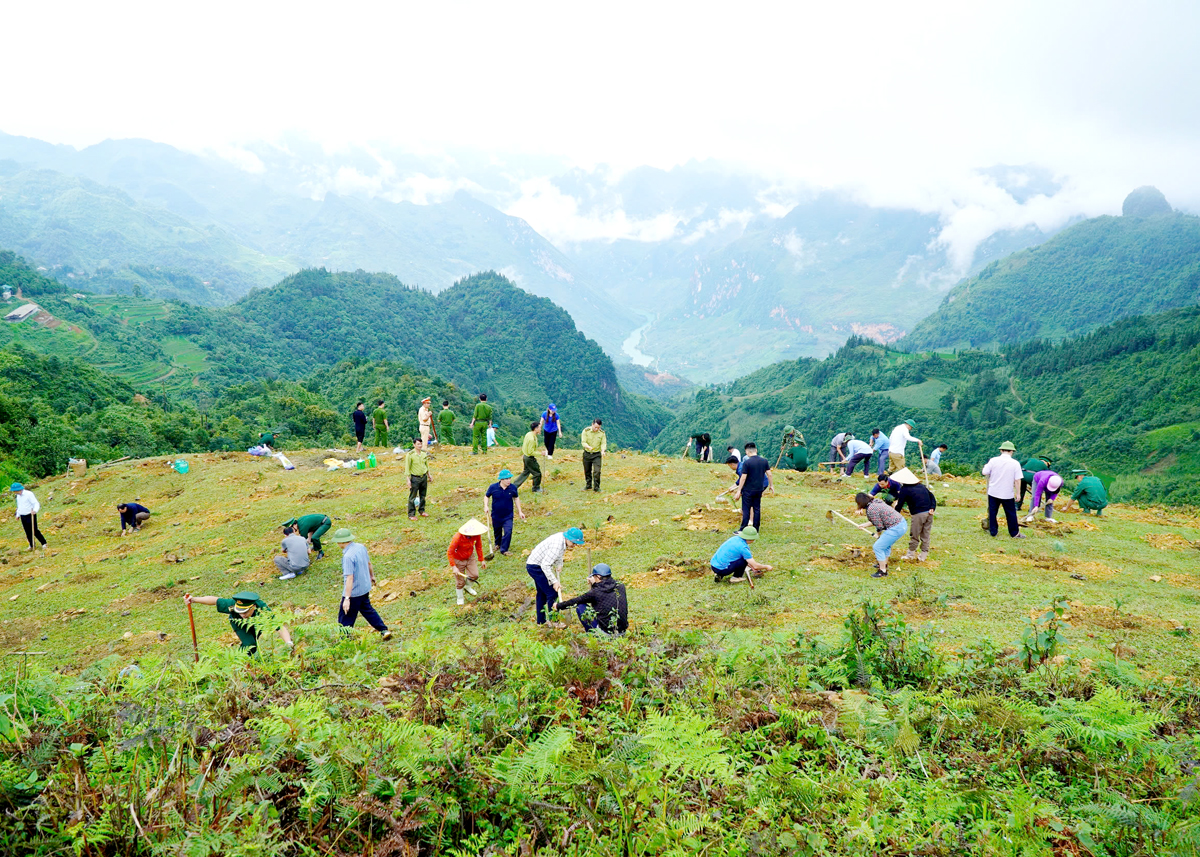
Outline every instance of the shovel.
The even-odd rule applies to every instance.
[[[865,532],[870,532],[870,529],[865,525],[859,523],[834,510],[828,510],[826,514],[826,520],[833,521],[835,516],[857,528]]]
[[[484,499],[485,515],[485,519],[489,524],[488,529],[489,551],[484,558],[485,561],[490,561],[494,558],[495,552],[493,537],[493,529],[489,522],[491,522],[490,509],[487,496]]]
[[[921,441],[918,441],[919,454],[922,459],[923,471],[924,471],[925,485],[928,490],[929,487],[928,473],[927,470],[926,461],[923,450],[923,445]]]
[[[187,604],[189,621],[191,628],[191,634],[193,645],[195,661],[199,663],[198,646],[192,605],[189,599]]]

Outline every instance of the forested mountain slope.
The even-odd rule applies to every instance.
[[[902,342],[902,346],[914,350],[937,348],[986,347],[1041,338],[1058,339],[1079,334],[1121,318],[1195,304],[1200,298],[1200,218],[1175,212],[1146,216],[1098,217],[1072,226],[1041,245],[1012,255],[990,265],[974,277],[956,286],[933,314],[922,320]]]
[[[856,337],[825,361],[803,360],[779,363],[730,384],[705,391],[659,435],[654,446],[663,452],[678,452],[691,432],[711,431],[718,445],[755,439],[766,449],[777,449],[783,425],[791,423],[804,432],[817,461],[827,457],[829,440],[836,431],[849,430],[864,438],[876,426],[886,432],[906,416],[913,419],[927,451],[943,441],[951,448],[945,459],[977,470],[1003,440],[1013,440],[1023,453],[1043,452],[1053,456],[1061,470],[1084,466],[1109,474],[1125,474],[1117,483],[1118,495],[1128,499],[1200,503],[1200,468],[1200,308],[1186,307],[1151,316],[1126,319],[1082,337],[1057,344],[1035,342],[997,352],[967,351],[952,355],[900,353]]]

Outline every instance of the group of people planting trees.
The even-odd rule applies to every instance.
[[[905,419],[886,435],[876,427],[862,442],[850,431],[839,431],[831,440],[827,468],[852,477],[861,464],[864,479],[876,479],[870,491],[855,494],[856,512],[869,522],[864,525],[831,510],[827,517],[836,516],[874,535],[875,578],[886,577],[894,545],[907,533],[909,541],[903,560],[928,560],[937,501],[929,485],[929,476],[941,476],[941,458],[948,445],[940,443],[927,458],[913,420]],[[502,467],[483,495],[483,521],[472,517],[460,526],[447,545],[447,571],[454,584],[457,605],[478,594],[476,585],[490,560],[511,555],[515,521],[526,521],[519,488],[530,481],[532,494],[545,493],[539,453],[552,460],[563,427],[556,406],[551,402],[530,425],[521,442],[521,473]],[[563,561],[586,542],[582,529],[573,526],[544,535],[528,553],[525,570],[533,584],[536,623],[566,627],[552,618],[560,610],[574,608],[583,629],[618,635],[628,628],[628,594],[607,563],[592,564],[588,547],[587,590],[573,598],[564,598]],[[1024,538],[1019,525],[1031,523],[1039,512],[1051,523],[1064,480],[1047,455],[1032,455],[1022,464],[1007,440],[981,470],[987,481],[987,529],[992,538],[999,535],[999,511],[1003,509],[1010,538]],[[741,524],[709,560],[715,582],[750,583],[773,568],[754,559],[751,548],[762,532],[762,498],[772,490],[772,463],[749,441],[743,452],[730,444],[724,462],[735,474],[734,484],[724,492],[741,503]],[[343,526],[331,534],[342,553],[342,584],[337,623],[347,629],[354,626],[359,615],[386,640],[392,634],[370,600],[376,577],[368,550]],[[455,415],[446,400],[435,416],[431,397],[425,397],[417,412],[418,434],[403,459],[403,472],[409,484],[408,517],[426,517],[426,491],[431,482],[429,446],[452,446]],[[334,526],[331,515],[309,511],[282,522],[281,553],[273,558],[281,581],[307,574],[313,562],[324,558],[323,540]],[[229,598],[186,595],[185,603],[212,606],[228,617],[243,649],[254,653],[263,630],[271,627],[269,606],[253,591],[242,591]],[[609,448],[601,419],[595,418],[580,434],[585,492],[600,492],[603,460]],[[29,549],[45,551],[46,541],[36,521],[41,506],[33,492],[18,482],[10,487]],[[1077,472],[1078,486],[1060,510],[1075,504],[1100,516],[1108,501],[1103,481],[1087,472]],[[774,464],[805,472],[809,467],[809,452],[803,435],[787,425]],[[481,392],[470,419],[472,455],[487,455],[494,411]],[[137,532],[151,520],[151,510],[135,499],[117,505],[122,536]],[[390,427],[385,400],[379,399],[372,414],[375,446],[387,446]],[[712,462],[712,437],[707,431],[692,435],[683,454],[695,443],[697,461]],[[359,449],[363,448],[369,418],[362,400],[351,414]],[[920,473],[906,465],[908,443],[919,446]],[[276,627],[288,648],[293,644],[287,627]],[[1023,523],[1017,516],[1028,495],[1031,504]]]

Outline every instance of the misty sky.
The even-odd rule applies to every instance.
[[[1038,164],[1055,172],[1067,187],[1058,207],[1046,203],[1047,220],[1064,206],[1089,214],[1118,210],[1123,194],[1136,185],[1155,184],[1178,206],[1200,209],[1200,53],[1195,48],[1200,2],[1041,2],[903,4],[497,3],[196,3],[20,4],[6,10],[0,131],[82,146],[111,137],[144,137],[192,150],[217,149],[298,132],[331,148],[382,141],[424,153],[450,146],[504,154],[547,154],[581,165],[666,166],[712,157],[764,174],[825,186],[849,186],[870,202],[942,210],[1008,205],[973,170],[995,164]],[[570,214],[553,198],[542,209],[528,199],[520,212],[534,223]]]

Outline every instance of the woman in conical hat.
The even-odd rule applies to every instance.
[[[469,518],[452,538],[447,552],[450,571],[455,578],[457,605],[465,604],[464,592],[473,596],[477,593],[472,583],[478,580],[480,570],[486,567],[482,545],[482,535],[487,532],[487,526],[474,518]]]

